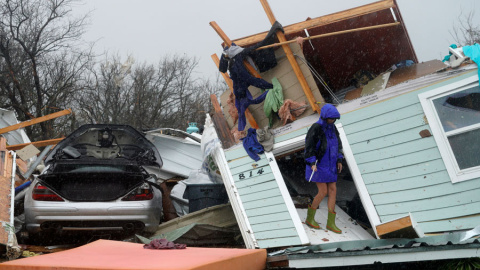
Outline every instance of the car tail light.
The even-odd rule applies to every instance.
[[[56,194],[46,187],[42,185],[39,183],[37,183],[34,188],[32,192],[32,197],[34,200],[41,201],[64,201],[61,197]]]
[[[151,200],[153,197],[153,191],[150,186],[149,184],[145,183],[144,184],[132,192],[122,199],[124,201],[132,201]]]

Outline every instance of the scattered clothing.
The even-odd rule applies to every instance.
[[[163,239],[154,239],[148,244],[146,244],[144,245],[144,249],[185,249],[187,245],[183,244],[177,244],[166,239],[162,238]]]
[[[273,88],[272,84],[260,78],[256,78],[249,73],[244,64],[244,61],[253,61],[252,57],[259,59],[259,52],[255,51],[258,48],[273,43],[276,31],[280,30],[283,31],[282,26],[276,21],[264,40],[251,47],[243,48],[234,44],[230,47],[225,48],[220,61],[219,70],[222,72],[227,72],[227,66],[233,83],[233,90],[235,97],[235,103],[238,113],[238,130],[241,131],[246,127],[246,121],[245,112],[249,105],[263,102],[268,92],[264,92],[259,96],[254,99],[248,89],[249,86],[254,86],[263,90]],[[265,65],[262,65],[262,69],[265,70]],[[256,66],[252,62],[252,66]]]
[[[257,138],[256,129],[250,128],[249,127],[247,135],[244,139],[243,137],[243,144],[244,148],[249,156],[256,161],[260,160],[260,157],[257,155],[264,152],[264,149],[262,145],[258,142]]]
[[[296,102],[290,99],[287,99],[279,110],[278,114],[283,122],[284,126],[289,120],[292,121],[294,120],[294,117],[297,117],[304,113],[304,112],[308,106],[305,101],[301,102]]]
[[[322,107],[319,120],[311,126],[306,135],[305,152],[305,161],[306,165],[305,178],[308,181],[324,183],[335,182],[337,181],[337,163],[342,161],[343,157],[342,150],[342,146],[338,131],[336,128],[335,124],[328,124],[326,119],[330,118],[339,119],[340,115],[337,109],[332,104],[327,104]],[[316,165],[317,171],[312,174],[312,165]]]
[[[283,104],[283,90],[281,85],[277,78],[273,78],[272,80],[273,88],[268,90],[268,92],[266,96],[264,105],[263,107],[265,114],[269,120],[269,127],[272,127],[273,123],[273,114],[278,112],[280,108]]]
[[[272,150],[273,149],[274,139],[274,134],[272,128],[271,130],[268,126],[261,129],[257,129],[256,131],[257,135],[257,139],[259,143],[263,146],[264,150],[268,152]]]

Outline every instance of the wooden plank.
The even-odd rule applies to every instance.
[[[474,216],[466,217],[451,219],[440,220],[436,221],[424,222],[419,222],[419,226],[420,226],[424,233],[433,233],[449,231],[464,230],[472,229],[480,224],[480,215],[476,215]]]
[[[383,235],[396,231],[412,226],[412,222],[410,216],[406,216],[392,221],[386,222],[376,226],[376,228],[378,235],[379,235],[381,239]]]
[[[223,147],[224,148],[228,148],[234,145],[235,145],[235,141],[226,122],[217,100],[217,97],[213,94],[210,96],[212,104],[214,108],[215,112],[212,116],[212,120],[214,124],[215,130],[216,130]]]
[[[30,144],[33,145],[38,148],[38,147],[42,147],[50,145],[55,145],[65,138],[66,137],[62,137],[62,138],[53,139],[49,140],[39,141],[21,144],[6,146],[7,150],[10,150],[15,151],[23,148]]]
[[[0,134],[6,133],[15,130],[29,126],[49,120],[57,118],[61,116],[67,115],[73,112],[72,111],[71,109],[66,109],[64,110],[50,114],[40,117],[29,120],[13,125],[0,129]]]
[[[352,124],[359,123],[365,123],[376,117],[410,106],[410,105],[419,104],[418,94],[423,91],[415,91],[403,94],[390,99],[388,99],[374,105],[368,106],[355,111],[349,112],[342,114],[341,119],[341,123],[346,127]]]
[[[12,189],[12,172],[13,158],[6,148],[6,138],[0,136],[0,221],[13,226],[13,220],[11,220],[11,211],[13,211],[13,206],[11,203]],[[5,245],[8,243],[9,233],[6,226],[0,225],[0,243]]]
[[[436,172],[442,171],[446,171],[444,163],[442,159],[437,159],[424,164],[418,164],[397,169],[385,171],[366,174],[362,174],[363,179],[366,185],[385,182],[390,181],[395,181],[401,179],[407,179],[411,177],[420,176],[424,176]]]
[[[431,148],[428,149],[410,153],[405,155],[402,155],[391,158],[365,163],[359,166],[363,174],[364,173],[380,172],[382,171],[395,169],[424,163],[441,158],[438,148]]]
[[[355,28],[346,30],[338,31],[322,34],[312,36],[304,37],[303,40],[306,41],[313,39],[315,39],[333,36],[362,31],[371,30],[381,28],[396,26],[400,26],[400,22],[393,22],[395,23],[390,23],[371,26]],[[287,41],[272,44],[263,46],[256,49],[256,50],[260,50],[264,49],[277,47],[283,45],[293,43],[298,41],[294,39],[292,40],[285,40]]]
[[[276,205],[260,207],[251,209],[247,209],[246,211],[249,218],[259,216],[263,216],[268,214],[281,213],[285,213],[286,205],[281,203]]]
[[[277,238],[288,237],[294,237],[298,235],[297,231],[293,228],[286,228],[288,229],[276,230],[261,232],[256,232],[257,240],[273,239]]]
[[[259,154],[260,160],[256,161],[249,156],[244,151],[245,156],[238,158],[234,160],[229,160],[228,164],[231,169],[234,169],[240,167],[250,166],[251,168],[256,167],[261,167],[267,165],[267,162],[263,153]]]
[[[284,51],[296,75],[298,80],[300,83],[310,105],[310,106],[315,112],[320,113],[320,108],[317,103],[305,78],[295,58],[289,45],[286,44],[281,46]],[[276,21],[275,17],[267,1],[265,0],[260,0],[263,7],[272,26]],[[286,40],[285,34],[283,32],[277,31],[276,35],[280,42],[285,42]]]
[[[281,221],[276,221],[261,223],[253,225],[252,224],[252,229],[253,229],[255,233],[272,231],[290,228],[294,228],[294,224],[293,224],[292,220],[279,220]]]
[[[276,213],[259,216],[249,217],[249,220],[252,225],[255,224],[265,223],[265,221],[274,221],[289,220],[290,218],[290,216],[287,211],[284,212]]]
[[[276,196],[272,196],[267,198],[260,198],[262,199],[252,201],[244,202],[243,205],[245,209],[246,210],[256,208],[260,206],[265,206],[276,205],[280,203],[284,203],[283,200],[283,198],[280,193]]]
[[[431,186],[439,184],[451,182],[447,173],[444,169],[443,171],[435,172],[428,174],[415,176],[403,179],[399,179],[392,181],[383,182],[371,184],[367,186],[370,195],[379,194],[389,192],[401,191],[422,188],[427,186]]]
[[[400,107],[394,110],[372,117],[365,121],[359,121],[348,124],[345,128],[346,132],[350,135],[355,133],[365,131],[377,127],[386,125],[386,124],[395,122],[412,117],[420,115],[424,115],[423,109],[420,103],[414,103],[403,107]],[[342,115],[341,123],[345,125],[345,122]]]
[[[425,188],[411,190],[408,192],[392,192],[380,194],[370,195],[375,205],[387,204],[401,202],[412,201],[440,196],[443,196],[451,194],[459,194],[469,190],[480,189],[480,181],[471,180],[458,183],[454,184],[450,183],[445,183],[433,186],[423,187]]]
[[[394,0],[388,0],[386,1],[381,1],[366,5],[346,10],[328,15],[316,18],[311,19],[283,27],[284,29],[285,35],[289,35],[295,33],[303,31],[310,28],[326,25],[353,18],[372,13],[383,10],[395,7]],[[254,44],[259,42],[266,37],[267,32],[263,32],[258,34],[242,38],[236,39],[233,42],[240,46],[246,46]]]
[[[266,177],[260,177],[250,178],[246,180],[241,181],[237,181],[236,184],[237,188],[240,189],[248,187],[256,186],[256,185],[268,182],[270,182],[274,181],[273,176],[272,172],[271,174],[271,170],[269,167],[270,171],[270,172],[268,176]]]
[[[296,130],[282,135],[278,137],[275,137],[275,143],[278,143],[286,141],[300,136],[304,136],[307,134],[308,130],[308,128],[302,128],[297,130]],[[312,123],[313,125],[313,122]]]
[[[354,155],[358,165],[370,162],[391,158],[398,156],[409,154],[413,152],[420,151],[432,148],[437,146],[435,141],[433,137],[429,137],[412,141],[405,143],[388,146],[384,148],[373,151],[365,152]]]
[[[246,152],[244,147],[242,146],[238,146],[231,149],[226,150],[225,152],[225,156],[228,162],[231,163],[231,161],[241,158],[247,158],[247,157],[254,162],[255,161],[251,159]],[[262,157],[264,156],[260,155],[262,159],[264,158]]]
[[[243,164],[241,164],[237,163],[232,165],[238,165],[236,166],[230,166],[230,167],[232,174],[237,174],[243,172],[245,172],[262,168],[265,168],[265,166],[269,167],[268,166],[266,159],[261,159],[257,162],[256,162],[252,159],[249,157],[247,158],[254,162],[251,162]],[[241,159],[244,160],[246,159]],[[242,160],[237,160],[240,161]]]
[[[374,127],[364,131],[351,134],[346,131],[349,136],[349,140],[352,145],[362,142],[371,141],[375,139],[383,138],[390,135],[394,136],[403,132],[409,130],[419,127],[423,127],[423,129],[429,129],[429,126],[424,123],[423,114],[418,114],[411,117],[386,124],[380,126]],[[420,138],[420,135],[417,136]]]
[[[459,217],[475,215],[480,213],[480,202],[477,202],[458,205],[443,208],[439,209],[432,209],[423,211],[411,212],[417,222],[426,222],[436,220],[457,218]],[[391,215],[384,215],[386,216],[381,216],[382,220],[387,220]]]
[[[361,137],[357,136],[356,140],[362,140],[356,143],[351,143],[352,151],[356,154],[362,153],[364,152],[377,150],[393,145],[400,144],[417,140],[420,138],[420,132],[423,130],[428,129],[428,125],[421,125],[416,127],[396,133],[380,137],[368,139],[363,140]]]
[[[243,195],[241,197],[243,202],[246,203],[250,201],[257,201],[261,200],[265,198],[274,197],[281,195],[280,191],[277,189],[273,189],[275,190],[270,190],[262,192],[257,192],[249,194]],[[283,198],[280,200],[283,201]]]
[[[272,239],[260,240],[257,241],[260,248],[282,247],[288,247],[298,245],[302,245],[302,244],[298,236],[296,237],[292,237],[276,238]]]
[[[478,190],[468,190],[470,191],[465,191],[460,194],[455,193],[439,197],[432,198],[428,198],[420,200],[405,202],[399,202],[390,204],[380,205],[376,207],[379,214],[384,216],[393,215],[403,214],[409,212],[413,213],[423,211],[438,209],[442,209],[453,206],[470,203],[476,202],[480,202],[480,196],[478,196]]]
[[[268,175],[272,177],[265,177],[265,179],[270,179],[273,181],[269,181],[261,183],[254,185],[248,185],[241,188],[238,188],[238,192],[242,195],[247,194],[251,194],[270,190],[274,189],[278,186],[277,185],[272,176],[273,175]]]

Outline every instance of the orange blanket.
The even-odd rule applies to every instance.
[[[200,269],[204,270],[227,269],[231,270],[238,269],[265,269],[266,265],[266,249],[255,249],[203,248],[188,247],[184,249],[158,250],[144,249],[142,244],[108,240],[98,240],[94,242],[74,249],[43,255],[6,262],[0,264],[0,269],[15,269],[19,270],[24,269],[67,269],[71,270],[82,269],[168,269]]]

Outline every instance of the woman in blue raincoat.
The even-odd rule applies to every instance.
[[[337,130],[334,124],[336,120],[340,118],[340,114],[336,108],[331,104],[327,104],[322,107],[319,120],[310,127],[306,136],[305,147],[305,158],[306,166],[305,177],[307,181],[315,182],[319,191],[308,208],[306,223],[307,225],[313,228],[320,229],[319,225],[314,219],[316,211],[324,197],[328,194],[328,212],[327,229],[337,233],[343,233],[335,224],[336,211],[335,213],[337,174],[342,171],[342,162],[343,158],[341,141]]]

